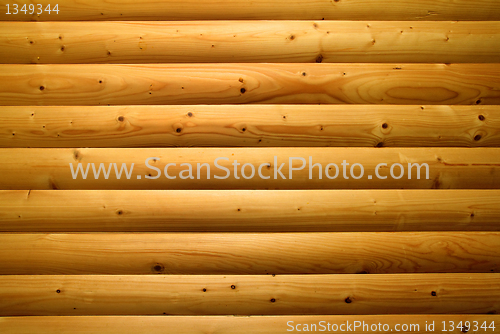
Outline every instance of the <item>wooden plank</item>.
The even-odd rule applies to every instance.
[[[69,316],[59,317],[55,316],[7,317],[0,317],[0,332],[7,334],[74,334],[77,328],[78,333],[127,334],[135,334],[141,332],[146,332],[150,334],[165,334],[165,329],[178,334],[198,334],[209,329],[212,333],[227,334],[246,334],[251,333],[274,334],[297,331],[315,330],[327,332],[342,328],[351,332],[362,333],[365,325],[372,333],[385,333],[384,328],[394,331],[411,330],[412,333],[433,333],[445,329],[450,333],[460,334],[468,330],[478,333],[495,333],[498,329],[498,322],[500,322],[500,315],[483,315],[470,314],[466,315],[349,315],[293,316],[248,316],[244,317],[224,316]],[[433,327],[428,325],[435,323]]]
[[[376,189],[500,189],[500,149],[495,148],[316,148],[207,148],[202,150],[193,148],[155,148],[133,149],[117,148],[109,149],[99,148],[77,149],[0,149],[0,190],[52,189],[71,190],[86,189],[90,190],[177,189],[187,190],[194,189]],[[85,180],[81,174],[88,170]],[[109,171],[107,180],[103,170]]]
[[[263,103],[278,104],[288,103],[381,104],[500,104],[500,64],[356,64],[160,64],[138,65],[96,64],[67,65],[63,64],[47,65],[36,65],[7,64],[0,65],[0,105],[111,105],[218,104]]]
[[[23,2],[2,0],[0,3],[5,10],[0,14],[0,20],[17,21],[49,21],[88,20],[203,20],[207,19],[220,20],[262,19],[271,20],[282,19],[351,20],[498,20],[500,13],[500,6],[497,0],[477,0],[473,2],[462,0],[421,0],[417,1],[405,0],[359,0],[341,1],[313,0],[306,2],[295,0],[288,1],[282,0],[257,0],[250,2],[243,2],[235,0],[222,1],[204,1],[202,6],[194,0],[188,0],[180,2],[176,0],[141,0],[130,2],[111,2],[103,0],[62,0],[58,1],[59,14],[43,12],[36,10],[31,14],[21,13],[17,15],[7,15],[6,4],[11,4],[11,13],[15,12],[12,3],[18,3],[21,10]],[[55,4],[47,0],[39,0],[36,4],[42,4],[44,9],[50,3],[52,9]]]
[[[381,274],[404,273],[463,273],[500,272],[500,232],[416,232],[310,233],[146,233],[136,234],[132,233],[52,234],[0,234],[0,275],[68,275],[107,274],[130,275],[165,274],[188,275],[234,275],[243,274],[254,275],[277,274],[347,274],[366,273]]]
[[[0,276],[0,316],[45,315],[218,315],[260,315],[399,314],[494,313],[500,308],[500,273],[481,274],[404,274],[368,275],[270,275],[247,276],[191,275],[184,276],[162,275],[149,276],[91,275],[84,276],[68,275]]]
[[[235,190],[195,191],[191,190],[107,191],[36,190],[30,191],[21,190],[17,191],[0,191],[0,232],[9,232],[281,232],[354,232],[413,231],[498,231],[500,215],[500,190],[494,190],[327,190]]]
[[[44,64],[71,63],[255,63],[263,62],[296,63],[317,62],[320,56],[323,63],[336,63],[374,62],[381,63],[405,62],[410,63],[494,63],[500,60],[500,22],[405,22],[377,21],[369,22],[343,21],[191,21],[185,22],[22,22],[14,25],[10,22],[0,22],[0,63]]]
[[[89,106],[84,108],[73,106],[30,107],[18,106],[9,106],[0,108],[0,147],[190,147],[194,146],[239,147],[266,147],[317,146],[348,147],[352,146],[373,147],[381,143],[387,147],[419,147],[432,146],[455,147],[500,147],[500,106],[433,106],[373,105],[369,107],[361,105],[212,105],[176,106]],[[246,131],[240,131],[240,124],[246,125]],[[474,140],[477,134],[481,135],[481,140]]]

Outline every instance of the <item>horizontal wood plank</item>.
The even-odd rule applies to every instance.
[[[5,148],[0,150],[0,190],[52,189],[69,190],[86,190],[183,189],[379,189],[500,189],[500,148],[278,148],[207,148],[202,150],[193,148],[149,148],[139,149],[129,148],[43,149]],[[107,179],[103,171],[109,172]],[[86,178],[81,174],[87,171]]]
[[[251,333],[274,334],[281,334],[290,331],[311,331],[315,330],[333,331],[332,327],[337,330],[350,328],[350,332],[363,333],[363,325],[367,325],[371,333],[386,333],[383,328],[389,328],[395,331],[412,328],[412,333],[433,333],[446,329],[448,333],[462,334],[462,329],[458,326],[464,326],[463,330],[473,330],[477,328],[476,333],[495,333],[491,325],[497,326],[500,321],[500,315],[479,315],[475,314],[459,315],[454,315],[353,315],[289,316],[248,316],[244,317],[224,316],[63,316],[0,317],[0,332],[7,334],[74,334],[77,328],[78,333],[127,334],[134,334],[145,331],[149,334],[164,334],[167,329],[178,334],[200,334],[207,330],[221,334],[246,334]],[[433,329],[428,326],[434,322]],[[485,329],[481,328],[486,323]]]
[[[407,22],[375,21],[371,22],[341,21],[190,21],[184,22],[23,22],[15,24],[11,22],[0,22],[0,63],[44,64],[69,63],[245,63],[273,62],[278,63],[305,63],[309,62],[344,63],[368,62],[385,63],[401,62],[412,63],[489,63],[498,62],[500,58],[500,21],[478,22]]]
[[[220,276],[216,275],[202,276],[197,275],[179,276],[149,275],[145,276],[95,275],[80,276],[70,275],[0,276],[0,316],[44,315],[244,315],[391,314],[435,314],[458,313],[483,314],[497,311],[500,307],[500,273],[482,274],[397,274],[375,275],[296,275]]]
[[[0,14],[0,20],[17,21],[48,21],[87,20],[204,20],[208,19],[219,20],[263,19],[268,20],[282,19],[349,20],[497,20],[500,13],[500,6],[497,0],[477,0],[473,2],[465,0],[456,0],[452,2],[445,0],[421,0],[417,1],[405,0],[359,0],[341,1],[313,0],[306,2],[295,0],[288,1],[282,0],[258,0],[250,2],[243,2],[235,0],[221,1],[204,1],[202,7],[198,1],[190,0],[183,1],[173,0],[141,0],[130,2],[111,2],[103,0],[60,0],[58,2],[59,14],[43,12],[37,15],[38,10],[29,14],[8,15],[6,10]],[[1,4],[5,8],[5,4],[11,4],[11,13],[15,12],[12,8],[12,3],[22,4],[22,2],[2,0]],[[41,3],[44,9],[50,3],[53,7],[54,3],[47,0],[38,0],[36,4]]]
[[[234,191],[220,190],[184,191],[180,190],[114,191],[30,190],[0,191],[0,232],[205,232],[352,232],[415,231],[499,231],[500,209],[500,191],[496,190],[298,190],[262,190],[258,191],[238,190]]]
[[[130,275],[161,274],[196,275],[234,275],[245,274],[254,275],[277,274],[345,274],[368,273],[372,274],[411,273],[474,273],[500,271],[500,232],[395,232],[363,233],[346,233],[179,233],[147,234],[119,233],[105,234],[101,233],[83,234],[0,234],[0,275],[66,275],[107,274]]]
[[[295,64],[144,64],[130,65],[108,64],[84,64],[26,65],[18,64],[0,65],[0,105],[129,105],[214,104],[266,103],[271,104],[297,103],[356,104],[500,104],[500,64],[312,64]]]
[[[176,105],[172,106],[91,106],[84,107],[70,106],[8,106],[0,108],[0,147],[218,147],[290,147],[294,146],[373,147],[382,145],[386,147],[423,147],[428,146],[451,147],[500,147],[500,106],[474,106],[332,105],[200,105],[188,106]],[[245,125],[246,131],[241,131],[240,125]]]

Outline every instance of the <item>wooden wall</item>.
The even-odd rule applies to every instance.
[[[0,29],[0,333],[18,334],[93,333],[224,333],[284,333],[297,330],[296,324],[385,324],[394,332],[399,324],[418,325],[409,332],[494,333],[500,331],[500,29],[500,2],[496,0],[310,0],[197,1],[159,0],[138,1],[60,0],[57,13],[5,14],[26,4],[56,5],[47,1],[1,0]],[[219,178],[226,173],[214,170],[216,157],[229,157],[219,164],[230,169],[232,160],[264,167],[261,172],[272,179],[231,177],[223,180],[203,174],[192,179],[151,178],[154,171],[143,163],[151,156],[150,164],[162,172],[169,162],[171,176],[182,172],[181,163],[206,164]],[[289,178],[290,157],[301,157],[325,165],[347,161],[364,165],[364,177],[331,179],[302,169]],[[69,165],[135,164],[133,179],[73,178]],[[378,169],[377,164],[427,164],[429,177],[391,179],[389,167]],[[286,178],[272,178],[279,168],[274,156],[280,156]],[[369,178],[377,172],[388,179]],[[388,332],[378,327],[372,332]]]

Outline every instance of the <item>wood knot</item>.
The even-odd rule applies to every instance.
[[[153,269],[154,272],[160,273],[164,271],[164,269],[165,269],[163,264],[158,263],[154,265],[152,269]]]

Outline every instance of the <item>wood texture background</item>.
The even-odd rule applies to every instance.
[[[72,106],[45,107],[35,106],[9,106],[0,108],[0,147],[206,147],[291,147],[295,146],[368,147],[382,146],[387,147],[500,147],[500,106],[446,106],[360,105],[232,105],[149,106]]]
[[[193,191],[174,190],[140,191],[108,190],[104,191],[46,190],[29,190],[7,191],[0,191],[0,231],[5,232],[203,232],[350,232],[443,231],[498,231],[498,221],[500,217],[500,191],[496,190],[302,190],[275,191],[271,190],[250,191],[238,190]]]
[[[209,233],[131,234],[116,233],[110,234],[0,234],[0,274],[7,275],[103,274],[134,275],[162,274],[199,275],[229,274],[233,275],[244,274],[255,275],[278,274],[357,274],[428,273],[432,272],[453,273],[500,272],[500,232],[408,232],[354,233]]]
[[[369,325],[376,324],[377,329],[373,333],[384,333],[383,329],[378,331],[378,324],[383,322],[391,327],[408,322],[419,325],[419,333],[432,333],[436,331],[426,330],[426,324],[434,323],[441,326],[443,321],[448,325],[451,321],[455,324],[464,323],[468,320],[472,324],[476,322],[481,325],[486,321],[487,325],[500,320],[500,315],[479,315],[475,314],[459,315],[438,315],[349,315],[333,316],[329,315],[311,316],[169,316],[60,316],[0,317],[0,330],[14,334],[43,334],[50,333],[73,334],[77,328],[79,333],[95,333],[95,332],[111,334],[135,334],[141,331],[146,331],[151,334],[163,334],[167,328],[179,334],[187,334],[200,333],[204,330],[210,330],[217,333],[226,334],[238,334],[257,333],[272,334],[283,333],[291,329],[287,324],[291,326],[302,324],[298,329],[304,329],[304,324],[316,324],[316,329],[321,329],[319,323],[324,321],[323,325],[336,324],[345,328],[350,322],[352,330],[355,321],[364,322]],[[447,327],[449,332],[459,334],[463,332],[460,328],[453,328]]]
[[[243,2],[235,0],[223,1],[204,1],[202,6],[196,0],[188,0],[180,2],[176,0],[141,0],[130,2],[111,2],[103,0],[58,0],[60,14],[44,15],[7,15],[3,11],[0,20],[16,21],[73,20],[189,20],[245,20],[249,19],[270,20],[290,19],[305,20],[421,20],[429,21],[438,20],[493,20],[497,21],[500,14],[500,4],[495,0],[478,0],[473,2],[466,0],[455,0],[451,3],[447,0],[419,0],[418,2],[410,0],[355,0],[345,1],[315,0],[305,2],[298,0],[260,0],[249,2]],[[36,1],[45,6],[51,2],[47,0]],[[2,0],[0,4],[13,3],[23,2]]]
[[[229,275],[163,275],[149,276],[133,275],[129,276],[115,275],[33,275],[12,275],[0,276],[0,315],[97,315],[172,315],[312,315],[320,313],[331,314],[444,314],[448,313],[483,314],[496,311],[500,306],[500,274],[496,273],[481,274],[429,274],[343,275]]]
[[[59,14],[5,14],[7,6],[24,5],[20,0],[0,0],[0,159],[0,334],[123,333],[236,334],[289,332],[288,323],[327,321],[338,324],[360,321],[388,324],[421,324],[415,333],[440,332],[444,321],[454,321],[453,333],[497,333],[500,325],[500,67],[500,2],[496,0],[308,0],[197,1],[159,0],[117,1],[99,0],[59,0]],[[73,179],[69,165],[134,163],[132,178],[94,179],[91,167],[87,179]],[[318,167],[288,173],[289,157],[310,158],[334,174],[326,165],[334,162],[341,168],[335,181],[319,175]],[[253,165],[272,179],[247,179],[234,177],[232,160]],[[207,163],[211,168],[210,180],[204,166],[199,179],[179,180],[180,163]],[[363,164],[365,177],[344,179],[341,162]],[[390,164],[402,164],[406,172],[401,180],[389,177]],[[232,171],[227,180],[213,179],[227,173],[214,167],[215,158],[229,158],[218,162]],[[408,164],[425,164],[430,168],[426,179],[424,166],[418,181],[416,166],[408,179]],[[496,325],[496,330],[466,327],[466,321]],[[150,165],[162,169],[159,179],[146,179],[158,173],[144,164],[151,156]],[[178,179],[167,179],[163,173],[166,163],[176,163],[167,170]],[[375,166],[380,163],[388,164],[379,170],[385,181],[375,178]],[[283,162],[284,179],[274,173]],[[435,321],[434,332],[424,325]],[[44,9],[50,2],[39,0]]]
[[[35,149],[20,148],[15,149],[0,149],[0,188],[8,190],[37,189],[42,190],[67,190],[78,189],[97,190],[196,189],[379,189],[500,189],[500,148],[478,148],[473,150],[465,148],[259,148],[208,148],[204,149],[188,148],[129,148]],[[97,172],[101,163],[108,171],[114,162],[119,170],[125,162],[129,169],[134,165],[130,179],[126,179],[125,172],[118,178],[113,166],[107,180],[103,175],[96,179],[89,163],[93,163]],[[235,176],[233,162],[253,164],[255,171],[254,178],[242,178],[240,165]],[[305,158],[306,166],[301,170],[293,171],[291,179],[289,172],[289,157]],[[349,170],[356,162],[364,167],[364,177],[357,179],[349,176]],[[405,173],[399,180],[390,176],[390,166],[398,163],[404,167]],[[340,170],[336,179],[326,178],[325,170],[330,163],[336,164]],[[80,162],[86,171],[88,165],[89,173],[85,180],[81,174],[74,179],[69,164],[76,170]],[[408,164],[428,164],[429,174],[427,179],[426,167],[422,167],[419,179],[416,166],[412,168],[413,177],[409,178]],[[322,179],[319,178],[319,167],[314,167],[309,177],[309,156],[314,164],[322,164]],[[182,174],[185,178],[181,180],[181,171],[190,170],[184,163],[192,164],[192,178],[188,178],[188,171]],[[210,165],[210,175],[207,175],[207,167],[201,167],[198,180],[197,163]],[[388,165],[378,168],[379,175],[388,179],[379,179],[375,173],[376,167],[380,162]],[[304,166],[302,161],[292,160],[292,169]],[[337,170],[330,164],[327,171],[332,178]],[[167,163],[175,164],[168,167],[170,179],[165,176],[164,170]],[[359,177],[361,169],[357,165],[351,174]],[[347,178],[343,177],[344,170],[341,164],[345,161],[350,164],[345,170]],[[270,179],[262,179],[258,174],[258,168],[262,165],[262,175]],[[398,176],[401,172],[400,167],[395,167],[392,174]],[[217,158],[226,158],[216,162],[229,171],[214,166]],[[245,168],[246,177],[251,175],[250,167]],[[150,158],[147,163],[152,167],[147,167],[145,161]],[[285,179],[278,172],[279,167]]]
[[[289,103],[370,104],[477,104],[500,105],[500,68],[499,64],[343,64],[298,64],[154,64],[120,65],[116,64],[42,65],[37,66],[17,64],[0,65],[0,106],[19,105],[96,105],[229,104],[260,103],[282,104]]]
[[[313,21],[190,21],[185,23],[172,22],[69,22],[25,23],[0,22],[0,31],[5,31],[0,40],[0,63],[48,64],[61,63],[246,63],[272,62],[279,63],[295,62],[305,63],[309,62],[348,63],[357,62],[394,63],[491,63],[500,59],[500,24],[496,21],[484,22],[395,22]]]

